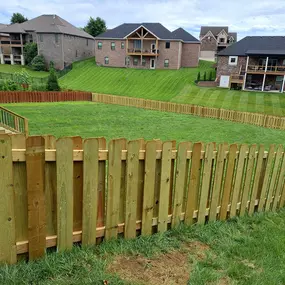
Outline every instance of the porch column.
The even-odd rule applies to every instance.
[[[264,91],[264,87],[266,78],[266,74],[264,74],[262,86],[262,91]]]
[[[12,54],[10,54],[10,57],[11,65],[14,65],[14,55]]]
[[[4,56],[1,52],[0,57],[0,64],[4,64],[5,63],[4,60]]]
[[[21,46],[21,53],[23,56],[23,39],[22,34],[20,34]]]
[[[284,92],[285,78],[285,74],[283,79],[281,92],[283,93]]]
[[[25,65],[24,55],[22,53],[21,58],[21,65]]]
[[[247,75],[247,73],[245,73],[244,78],[242,89],[243,90],[245,90],[246,81]]]
[[[142,66],[143,56],[143,38],[141,38],[141,64]]]
[[[246,71],[247,74],[248,69],[249,57],[250,56],[247,56],[246,67],[245,71]]]
[[[267,57],[266,60],[265,72],[267,72],[268,65],[269,57]]]

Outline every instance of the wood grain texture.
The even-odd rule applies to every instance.
[[[156,173],[155,171],[156,167],[156,151],[157,145],[156,141],[150,141],[146,143],[145,171],[144,182],[143,199],[142,222],[142,228],[141,232],[143,236],[150,235],[152,234],[152,221],[155,203],[154,202],[155,183]]]
[[[201,188],[199,205],[198,212],[198,216],[197,223],[200,224],[204,224],[205,222],[205,216],[207,204],[210,188],[212,163],[214,148],[214,144],[209,142],[206,146],[206,150],[204,164],[203,171],[202,184]]]
[[[138,196],[139,178],[139,155],[140,145],[141,145],[139,140],[135,141],[129,141],[127,145],[127,172],[126,184],[125,207],[125,220],[124,237],[128,239],[135,238],[136,236],[136,231],[137,209]]]
[[[172,142],[164,142],[162,148],[162,152],[161,179],[159,197],[159,201],[158,222],[158,232],[165,232],[167,229],[167,223],[169,206],[170,184],[171,170],[171,166]]]
[[[3,263],[4,262],[10,264],[16,263],[17,259],[16,250],[16,244],[15,221],[15,201],[14,197],[13,174],[12,149],[12,143],[11,139],[8,135],[0,135],[0,223],[1,227],[0,236],[0,262]]]
[[[73,142],[72,138],[62,138],[56,141],[56,154],[57,186],[57,238],[58,236],[57,247],[58,251],[62,251],[67,250],[72,248],[73,242],[72,238],[73,228]]]
[[[97,206],[98,204],[98,193],[99,161],[98,155],[99,149],[99,143],[98,139],[86,139],[83,146],[84,152],[83,177],[83,209],[82,232],[82,245],[95,245],[96,243],[97,212],[98,212]]]
[[[194,223],[193,216],[194,211],[198,209],[198,198],[200,182],[201,166],[201,159],[202,143],[195,143],[193,147],[190,173],[190,177],[188,189],[187,199],[185,213],[185,224],[190,225]]]
[[[235,166],[237,149],[237,144],[232,144],[231,146],[230,144],[229,152],[227,160],[227,166],[225,179],[223,192],[221,202],[220,216],[220,220],[225,220],[227,217],[227,211],[230,200],[230,197],[232,189],[233,175]]]
[[[45,253],[46,243],[46,219],[45,196],[45,141],[43,137],[37,136],[32,136],[27,138],[26,145],[26,159],[27,181],[28,207],[28,229],[29,251],[29,259],[32,260],[42,257]]]
[[[285,198],[285,193],[284,188],[285,182],[284,184],[285,178],[285,153],[283,153],[282,160],[281,168],[280,171],[277,183],[276,191],[273,202],[272,211],[273,211],[281,207],[283,207]]]
[[[187,185],[188,174],[188,170],[189,164],[187,158],[187,152],[191,147],[191,143],[189,142],[183,142],[179,144],[176,162],[175,181],[174,199],[173,206],[172,227],[179,225],[184,201],[184,197]]]
[[[240,194],[242,190],[242,185],[243,177],[245,173],[245,164],[246,154],[248,151],[248,145],[244,144],[242,144],[240,148],[238,157],[236,173],[234,181],[234,184],[232,196],[231,200],[230,217],[232,217],[236,216],[237,212],[237,204],[239,201]]]

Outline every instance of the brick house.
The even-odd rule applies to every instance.
[[[0,26],[0,34],[9,34],[9,38],[1,39],[0,44],[0,64],[25,64],[25,62],[23,50],[26,43],[33,42],[37,43],[38,50],[38,54],[43,55],[45,58],[47,65],[53,60],[56,69],[62,69],[75,61],[94,56],[94,37],[72,25],[57,15],[42,15],[20,24],[14,24],[3,27]]]
[[[231,88],[240,87],[238,89],[259,91],[284,92],[285,74],[285,37],[279,36],[250,36],[252,37],[247,37],[229,47],[218,54],[217,67],[217,79],[219,82],[220,87]]]
[[[202,26],[200,31],[201,51],[200,55],[200,59],[215,61],[218,53],[229,46],[237,41],[237,33],[229,32],[229,28],[226,26],[222,27],[212,26]]]
[[[178,69],[182,67],[197,67],[199,62],[200,42],[188,32],[181,28],[172,32],[159,23],[144,23],[140,24],[123,24],[100,35],[95,38],[95,55],[97,64],[102,66],[123,67],[146,69]]]

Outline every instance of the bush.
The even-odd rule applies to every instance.
[[[38,71],[44,71],[46,70],[46,66],[44,57],[42,55],[38,55],[32,60],[31,65],[32,69]]]
[[[201,81],[201,75],[199,70],[197,77],[197,82]]]
[[[3,91],[15,91],[20,89],[19,85],[17,84],[12,80],[9,79],[7,80],[0,81],[0,90]]]
[[[210,71],[209,76],[209,81],[212,81],[213,79],[213,75],[212,71]]]
[[[27,65],[31,65],[32,60],[37,56],[38,52],[37,48],[37,44],[35,43],[27,43],[26,45],[25,43],[24,50],[24,54],[25,62]]]
[[[24,70],[20,71],[22,72],[18,72],[13,75],[13,81],[17,84],[25,89],[27,89],[29,84],[30,84],[31,80],[30,75]]]
[[[207,74],[208,73],[204,72],[203,80],[206,81],[207,81]]]
[[[35,91],[47,91],[47,87],[46,84],[33,83],[30,87],[30,90]]]
[[[60,91],[60,87],[58,83],[58,80],[56,72],[54,68],[52,68],[54,67],[50,68],[50,72],[47,83],[46,89],[49,91]]]

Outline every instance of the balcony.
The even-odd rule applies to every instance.
[[[159,50],[157,49],[150,50],[144,49],[145,50],[139,49],[135,49],[135,48],[133,49],[128,49],[127,53],[128,55],[132,55],[141,56],[139,55],[148,56],[158,56],[159,54]]]
[[[0,41],[1,45],[17,46],[22,46],[21,41],[22,40],[14,40],[12,39],[11,41],[9,40]],[[24,42],[23,43],[24,45]]]
[[[285,75],[285,66],[267,66],[267,69],[265,65],[248,65],[247,71],[248,73],[263,74],[265,73],[270,74],[278,74]]]

